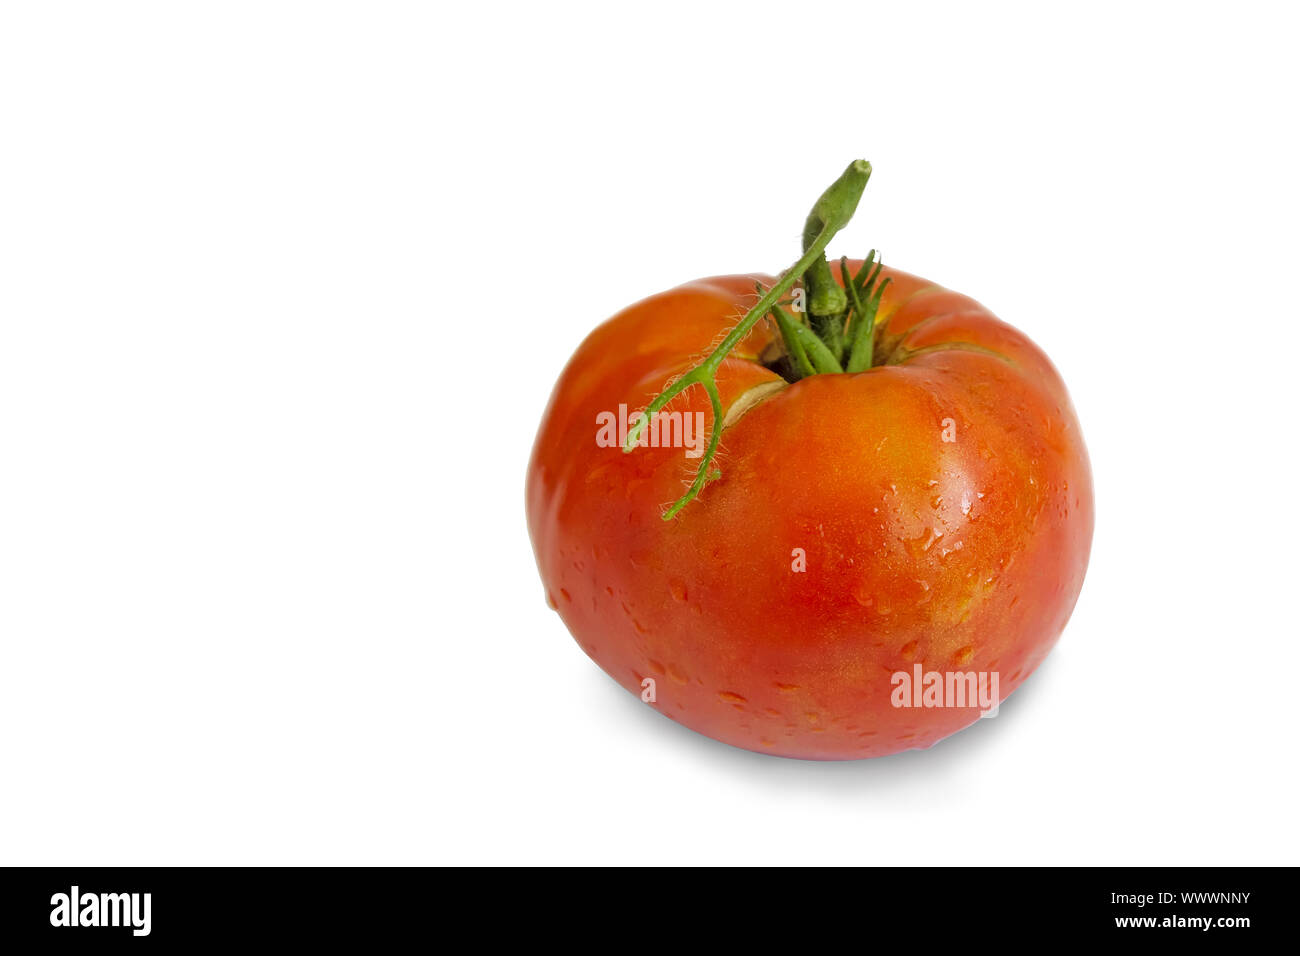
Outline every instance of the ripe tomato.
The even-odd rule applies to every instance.
[[[816,374],[791,383],[767,366],[782,339],[769,323],[757,323],[718,366],[716,382],[724,416],[715,478],[669,522],[661,517],[698,464],[679,447],[638,447],[630,454],[595,439],[604,413],[643,408],[668,381],[685,373],[754,302],[756,274],[692,282],[627,308],[589,334],[563,371],[542,419],[526,479],[528,524],[547,597],[587,655],[624,686],[679,723],[734,746],[790,757],[849,760],[930,745],[978,719],[978,708],[898,706],[898,673],[996,673],[1001,700],[1034,671],[1061,634],[1081,589],[1094,525],[1090,469],[1078,423],[1060,376],[1035,344],[970,298],[890,268],[878,310],[874,367],[856,374]],[[693,387],[675,396],[666,410],[711,415],[705,390]]]

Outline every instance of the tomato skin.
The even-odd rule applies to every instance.
[[[689,370],[754,301],[754,275],[705,279],[644,300],[603,323],[583,342],[561,375],[542,420],[527,474],[528,526],[547,596],[583,649],[614,679],[640,696],[643,678],[655,679],[656,709],[694,730],[738,747],[790,757],[855,760],[930,745],[978,719],[976,709],[894,707],[890,675],[900,671],[996,671],[1003,700],[1037,667],[1063,630],[1083,584],[1094,524],[1091,474],[1079,425],[1059,374],[1035,344],[971,299],[890,268],[891,280],[880,309],[877,352],[898,361],[857,374],[813,376],[776,390],[723,429],[715,479],[671,521],[662,521],[663,508],[680,496],[698,464],[679,448],[640,447],[629,454],[596,443],[598,413],[644,408],[671,378]],[[739,344],[717,373],[724,410],[755,385],[783,381],[756,360],[775,335],[763,321]],[[668,409],[710,414],[707,396],[696,386],[676,397]],[[806,571],[794,571],[794,548],[806,553]]]

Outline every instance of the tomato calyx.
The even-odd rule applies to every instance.
[[[872,171],[866,160],[855,160],[815,203],[804,225],[802,255],[771,287],[755,286],[760,298],[708,357],[666,388],[647,406],[636,425],[629,430],[623,449],[628,454],[636,447],[647,423],[675,397],[694,384],[704,388],[710,400],[713,418],[709,442],[693,481],[687,492],[663,513],[664,520],[671,520],[721,472],[712,466],[722,430],[747,410],[724,418],[715,375],[723,360],[759,320],[771,313],[780,332],[786,353],[769,366],[790,383],[811,375],[862,372],[874,364],[875,319],[888,278],[881,281],[881,264],[873,250],[855,275],[851,275],[846,257],[839,262],[842,285],[836,282],[825,254],[828,243],[851,220]],[[801,279],[806,311],[784,298]]]
[[[875,321],[884,290],[892,280],[880,278],[882,265],[873,249],[854,276],[850,272],[847,258],[841,258],[839,265],[842,285],[833,283],[845,303],[836,312],[818,317],[811,306],[808,310],[811,322],[826,331],[818,333],[785,310],[782,303],[777,303],[771,310],[783,340],[783,351],[764,364],[790,382],[815,374],[854,373],[863,371],[877,364],[875,353]],[[806,290],[810,279],[805,273],[803,286]],[[758,283],[757,292],[766,291]]]

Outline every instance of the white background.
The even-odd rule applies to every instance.
[[[925,5],[921,4],[226,4],[7,4],[0,20],[0,861],[5,864],[403,863],[1292,863],[1297,860],[1296,377],[1297,80],[1294,7],[1258,4]],[[882,249],[888,262],[975,296],[1042,344],[1069,384],[1093,455],[1098,517],[1092,563],[1077,611],[1056,651],[1000,713],[928,751],[857,763],[811,764],[731,750],[664,720],[597,670],[545,605],[522,515],[525,462],[550,385],[585,332],[626,303],[700,275],[782,268],[794,260],[804,214],[822,188],[859,155],[876,168],[860,211],[831,254]]]

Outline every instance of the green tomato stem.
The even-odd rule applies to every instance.
[[[705,388],[711,402],[713,417],[710,440],[690,489],[663,514],[664,520],[671,520],[688,503],[696,497],[708,481],[721,473],[710,469],[717,450],[723,417],[715,373],[727,355],[761,318],[773,309],[800,276],[806,276],[811,268],[820,260],[832,285],[838,289],[830,275],[824,252],[831,239],[848,223],[856,209],[871,173],[870,163],[856,159],[819,198],[805,224],[804,253],[758,301],[705,360],[685,374],[653,400],[629,432],[623,451],[628,454],[635,448],[653,416],[686,388],[698,384]],[[807,338],[799,333],[809,331],[795,325],[795,334],[806,349],[812,348],[817,357],[807,356],[814,369],[820,362],[832,371],[840,371],[839,357],[831,352],[831,347],[809,332]],[[825,351],[835,364],[826,363]]]
[[[838,363],[844,356],[842,323],[848,304],[846,293],[833,279],[829,264],[824,255],[820,255],[804,272],[804,286],[808,293],[808,310],[810,323]],[[815,204],[806,221],[803,234],[803,246],[806,251],[813,245],[827,222],[843,215],[844,195],[833,195],[834,185]],[[866,168],[853,198],[849,215],[842,218],[839,228],[843,226],[856,208],[871,172],[869,164],[864,164]]]
[[[871,176],[871,164],[864,160],[854,160],[816,201],[803,228],[803,255],[766,291],[709,356],[658,394],[630,430],[622,450],[630,454],[655,415],[691,385],[701,385],[707,394],[714,417],[707,448],[690,487],[662,516],[668,522],[722,472],[712,467],[722,433],[723,409],[716,374],[724,359],[767,313],[775,310],[777,322],[796,371],[802,374],[843,372],[841,361],[844,349],[841,324],[848,306],[848,294],[836,283],[826,259],[826,246],[850,222]],[[810,292],[809,312],[819,326],[820,337],[782,311],[779,302],[801,276]]]

